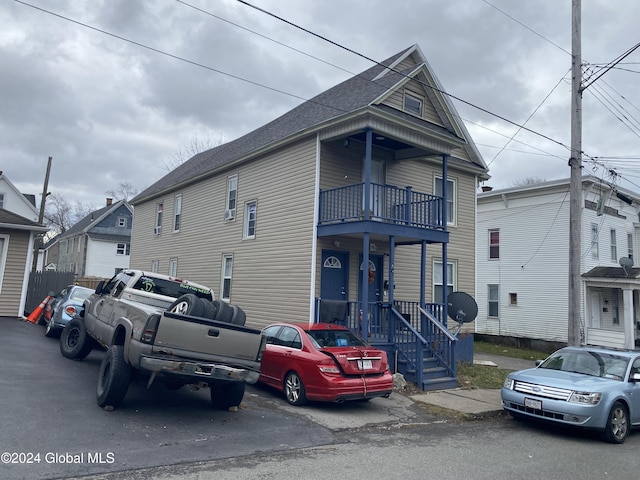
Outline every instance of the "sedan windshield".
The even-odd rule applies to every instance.
[[[318,344],[320,348],[329,347],[359,347],[366,346],[365,342],[359,337],[349,330],[308,330],[307,334]]]
[[[629,360],[623,357],[611,354],[586,350],[561,350],[548,357],[538,368],[557,370],[619,380],[623,380]]]

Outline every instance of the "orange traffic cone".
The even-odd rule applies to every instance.
[[[27,318],[28,321],[32,323],[38,323],[46,305],[46,304],[51,297],[52,296],[47,296],[40,304],[40,305],[31,312]]]

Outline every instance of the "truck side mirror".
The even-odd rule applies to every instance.
[[[104,280],[101,280],[96,287],[95,292],[96,294],[100,295],[104,293]]]

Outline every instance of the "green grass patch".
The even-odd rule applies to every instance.
[[[501,388],[507,375],[510,371],[491,366],[466,363],[458,363],[457,367],[458,385],[463,388],[476,389],[497,389]]]
[[[512,347],[481,341],[474,341],[474,352],[499,355],[515,358],[529,360],[543,360],[550,354],[545,352],[534,350],[524,349],[516,347]]]
[[[501,388],[506,377],[510,370],[506,370],[491,366],[460,362],[457,366],[458,383],[459,387],[473,389],[497,389]],[[474,352],[505,356],[508,357],[534,361],[540,359],[545,359],[549,354],[545,352],[502,345],[480,341],[474,341]]]

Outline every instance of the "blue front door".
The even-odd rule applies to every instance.
[[[348,300],[348,276],[349,272],[348,257],[348,252],[332,250],[323,250],[322,255],[321,284],[321,298],[328,300]]]

